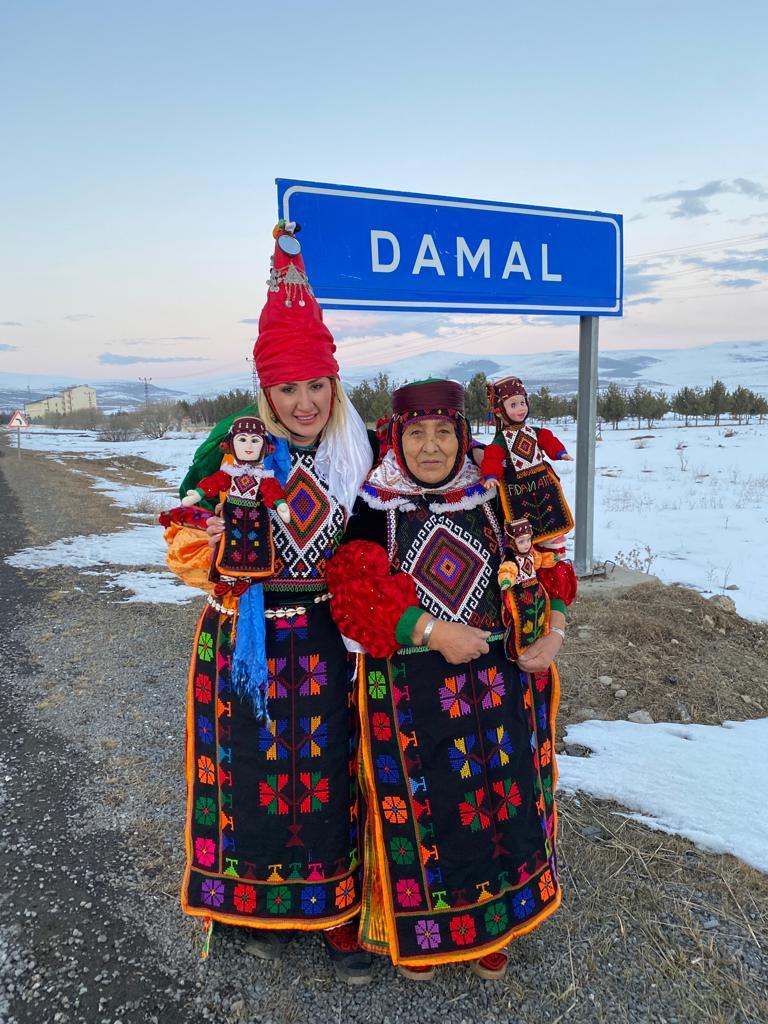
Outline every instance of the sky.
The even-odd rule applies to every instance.
[[[157,384],[243,371],[245,387],[256,319],[263,304],[276,210],[276,176],[623,214],[626,315],[600,321],[602,348],[667,348],[768,338],[768,134],[765,130],[768,67],[763,54],[768,11],[762,2],[608,4],[410,2],[392,0],[384,6],[334,2],[278,5],[165,0],[164,4],[10,0],[0,7],[0,140],[0,388],[5,374],[59,374],[87,381],[148,376]],[[578,332],[573,318],[328,312],[342,367],[368,365],[436,349],[477,354],[575,349]]]

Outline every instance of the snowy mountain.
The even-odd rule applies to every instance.
[[[677,349],[606,350],[599,353],[599,384],[604,386],[613,381],[629,389],[638,383],[671,393],[686,385],[707,387],[714,379],[721,379],[730,390],[742,384],[768,396],[768,341],[750,342],[723,342],[705,346]],[[578,352],[558,351],[511,356],[503,354],[480,354],[471,356],[463,352],[433,351],[385,364],[351,367],[341,373],[346,385],[354,386],[383,372],[398,383],[430,376],[444,376],[465,382],[480,371],[493,378],[509,374],[521,375],[531,391],[545,384],[555,393],[568,394],[576,391],[578,379]],[[0,410],[23,408],[25,403],[49,396],[70,385],[89,383],[96,389],[99,407],[107,411],[134,410],[144,403],[144,386],[137,380],[92,381],[33,374],[0,374]],[[205,378],[171,380],[168,387],[149,386],[150,401],[175,400],[214,395],[234,389],[248,390],[251,376],[247,373]],[[343,365],[343,342],[339,351]]]

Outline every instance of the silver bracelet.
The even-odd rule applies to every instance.
[[[561,628],[556,626],[550,626],[550,633],[556,633],[561,637],[564,643],[566,636],[565,631]]]
[[[429,638],[437,621],[433,616],[424,628],[420,645],[423,646],[429,647]]]

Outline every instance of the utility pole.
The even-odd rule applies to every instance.
[[[251,388],[254,401],[258,395],[259,381],[254,357],[246,357],[246,362],[251,365],[252,384]]]
[[[151,377],[140,377],[139,381],[143,383],[144,387],[145,397],[145,407],[149,407],[149,385],[152,379]]]

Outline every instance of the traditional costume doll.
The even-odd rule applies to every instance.
[[[215,568],[224,576],[257,579],[272,575],[274,568],[274,546],[272,529],[267,509],[273,508],[284,524],[290,522],[291,514],[283,489],[272,470],[264,468],[263,460],[274,448],[267,438],[265,424],[256,416],[241,416],[234,421],[221,448],[228,453],[218,471],[200,480],[195,488],[189,490],[181,502],[182,506],[189,507],[197,504],[202,497],[210,499],[225,493],[221,514],[226,524],[214,560]]]
[[[520,378],[511,376],[487,385],[488,402],[496,421],[497,431],[493,441],[486,448],[481,467],[481,473],[487,487],[497,486],[506,520],[513,520],[525,516],[531,524],[533,543],[544,543],[562,554],[565,546],[564,536],[574,525],[573,517],[565,497],[558,477],[546,459],[573,461],[561,441],[547,428],[535,428],[526,423],[529,411],[526,390]]]
[[[551,551],[542,552],[533,547],[531,524],[525,517],[505,523],[506,558],[499,567],[498,580],[501,592],[503,621],[506,627],[505,650],[509,660],[516,661],[523,649],[547,632],[549,625],[549,596],[537,574],[541,568],[552,568],[560,559]]]

